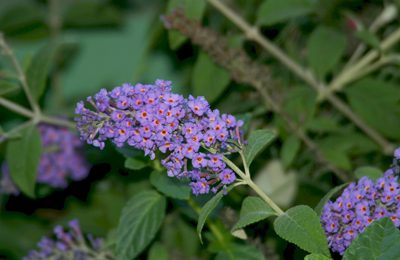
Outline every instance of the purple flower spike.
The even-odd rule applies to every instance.
[[[394,153],[395,158],[394,162],[390,169],[385,172],[384,176],[378,179],[374,182],[366,177],[362,177],[358,182],[349,184],[342,194],[337,198],[335,202],[330,201],[325,205],[321,215],[321,222],[327,236],[329,244],[332,250],[343,255],[346,249],[357,236],[361,232],[374,221],[388,216],[393,222],[396,227],[400,227],[400,186],[398,181],[399,167],[399,148]]]
[[[43,237],[38,244],[39,249],[30,251],[28,255],[23,258],[23,260],[54,259],[69,259],[73,254],[75,259],[101,259],[106,255],[110,256],[112,254],[103,247],[103,240],[99,238],[95,238],[91,235],[83,236],[78,220],[72,220],[69,224],[71,230],[66,230],[61,226],[56,226],[54,229],[55,241],[47,237]],[[99,258],[95,258],[97,253]]]
[[[215,192],[236,180],[235,174],[227,169],[222,156],[239,150],[233,143],[239,143],[241,121],[237,121],[234,116],[227,114],[222,114],[217,110],[211,110],[208,101],[203,97],[195,97],[191,96],[187,99],[180,95],[171,92],[171,81],[157,80],[154,84],[137,84],[133,86],[129,84],[125,84],[110,91],[102,90],[93,97],[88,97],[88,102],[94,109],[85,108],[83,102],[78,103],[76,109],[76,122],[81,135],[81,139],[101,149],[105,146],[105,141],[109,140],[119,147],[126,144],[142,151],[153,160],[159,150],[163,156],[161,163],[167,170],[168,177],[190,178],[192,190],[195,195]],[[107,107],[98,107],[107,103]]]
[[[89,167],[80,150],[84,143],[73,133],[65,128],[62,128],[45,124],[40,124],[38,128],[41,136],[43,150],[37,171],[37,182],[39,183],[48,185],[55,188],[65,188],[68,184],[68,180],[81,180],[87,177],[89,171]],[[14,194],[15,195],[19,193],[16,187],[12,182],[8,175],[9,175],[7,164],[3,162],[2,169],[3,175],[0,181],[0,193]],[[77,105],[76,111],[87,111],[82,102]],[[102,144],[94,141],[92,144],[101,148]]]

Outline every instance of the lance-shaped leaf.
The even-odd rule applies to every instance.
[[[42,150],[40,134],[35,125],[31,125],[26,127],[19,132],[22,138],[10,140],[7,145],[6,158],[11,178],[22,192],[31,197],[34,197],[35,193],[35,187],[37,172]]]
[[[152,240],[160,227],[165,216],[166,205],[166,201],[165,197],[154,191],[144,191],[135,196],[129,201],[122,211],[122,213],[117,231],[116,251],[118,259],[127,260],[134,259]]]
[[[261,152],[269,144],[274,140],[276,136],[275,132],[272,131],[268,129],[259,129],[261,130],[256,130],[251,133],[248,139],[248,143],[246,147],[245,148],[245,155],[247,162],[249,166],[259,152]]]
[[[232,229],[232,231],[237,230],[254,223],[265,219],[271,216],[276,215],[275,211],[265,202],[261,198],[249,196],[244,199],[240,213],[240,217],[238,221]]]

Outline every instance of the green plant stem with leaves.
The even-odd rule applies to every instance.
[[[308,68],[304,68],[292,59],[284,52],[261,34],[257,27],[253,27],[249,24],[241,17],[231,9],[219,0],[209,0],[207,1],[231,21],[241,30],[242,30],[247,38],[256,42],[283,64],[291,71],[316,91],[320,97],[323,96],[338,110],[343,114],[380,146],[385,154],[391,154],[394,149],[394,145],[387,140],[378,132],[367,124],[356,114],[352,111],[350,107],[334,94],[333,92],[329,91],[330,87],[323,82],[316,79],[312,72]],[[384,48],[387,49],[391,47],[400,40],[400,30],[396,30],[382,43]],[[373,50],[360,59],[358,68],[368,64],[378,56],[379,52]],[[348,81],[347,76],[346,72],[346,81]],[[331,81],[335,83],[335,79]]]
[[[6,57],[8,57],[17,73],[18,79],[21,85],[25,95],[29,103],[32,110],[30,110],[16,103],[2,97],[0,97],[0,105],[16,113],[31,119],[30,122],[37,124],[41,122],[64,127],[67,127],[71,129],[75,129],[75,124],[67,120],[62,119],[46,115],[42,112],[38,103],[35,99],[29,86],[24,72],[12,50],[8,45],[5,40],[3,34],[0,33],[0,47]]]
[[[260,187],[253,182],[250,175],[249,168],[246,161],[242,151],[240,153],[243,160],[243,164],[245,169],[245,172],[244,172],[232,162],[232,161],[225,157],[224,158],[225,163],[241,178],[241,182],[242,182],[247,185],[251,188],[275,211],[278,216],[284,214],[284,211],[266,194],[262,191]]]

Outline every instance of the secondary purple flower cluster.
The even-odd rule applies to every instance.
[[[57,188],[65,188],[68,184],[68,178],[76,181],[85,178],[89,172],[89,168],[87,163],[82,155],[79,151],[83,144],[78,137],[67,129],[45,124],[42,124],[38,126],[41,137],[42,147],[42,155],[38,167],[37,182]],[[18,194],[18,191],[10,178],[8,168],[6,163],[3,163],[2,168],[3,175],[0,184],[0,192],[5,193]]]
[[[103,89],[93,97],[88,97],[87,102],[93,106],[93,110],[86,109],[83,101],[78,103],[76,109],[76,121],[82,139],[93,145],[102,149],[106,140],[110,140],[119,147],[125,144],[144,151],[145,155],[154,160],[156,153],[164,154],[161,163],[167,170],[168,176],[180,178],[187,177],[191,179],[191,187],[194,194],[203,194],[211,191],[215,192],[226,185],[234,182],[236,177],[232,170],[227,168],[223,160],[223,154],[237,150],[235,143],[240,142],[240,128],[243,123],[231,115],[227,114],[222,114],[217,110],[212,110],[204,97],[196,97],[191,96],[187,99],[180,95],[171,92],[171,81],[157,80],[154,84],[137,84],[133,86],[127,83],[117,87],[110,91]]]
[[[375,181],[370,180],[366,177],[362,177],[358,182],[349,184],[341,195],[334,202],[330,201],[325,205],[321,217],[321,222],[326,234],[328,238],[328,243],[332,250],[343,255],[346,249],[357,236],[361,232],[374,221],[384,217],[388,217],[392,220],[396,227],[400,227],[400,187],[398,179],[399,175],[400,149],[397,149],[392,167],[387,170],[384,175]]]
[[[30,251],[28,255],[23,258],[23,260],[55,259],[62,260],[73,259],[77,260],[98,259],[111,259],[111,253],[105,250],[103,245],[104,243],[102,239],[93,237],[90,233],[86,236],[83,235],[78,220],[73,220],[69,222],[69,230],[65,230],[62,226],[56,226],[54,229],[55,240],[48,237],[44,237],[39,241],[37,245],[39,249]]]

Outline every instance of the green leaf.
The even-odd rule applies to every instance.
[[[258,129],[260,130],[256,130],[251,133],[248,139],[248,143],[245,148],[245,157],[248,165],[249,167],[256,156],[256,155],[269,145],[275,138],[276,136],[275,132],[272,131],[268,129]]]
[[[145,191],[138,194],[128,201],[127,205],[124,207],[117,230],[117,237],[116,252],[119,259],[124,260],[133,259],[149,244],[156,234],[162,223],[165,215],[166,205],[166,199],[158,193],[154,191]]]
[[[315,114],[317,106],[316,100],[316,96],[315,91],[304,85],[300,85],[290,89],[285,92],[284,108],[285,112],[289,114],[292,119],[302,125],[304,124],[313,118]]]
[[[314,8],[312,1],[308,0],[265,0],[262,4],[258,10],[257,17],[257,24],[266,25],[271,25],[275,23],[282,22],[289,19],[297,17],[306,15],[312,12]]]
[[[234,231],[240,229],[249,225],[265,219],[271,216],[276,215],[275,211],[266,203],[261,199],[257,197],[251,197],[249,196],[244,199],[240,213],[240,216],[238,221],[231,230]]]
[[[378,168],[370,166],[364,166],[356,169],[354,173],[357,178],[359,179],[363,177],[363,176],[367,176],[369,179],[374,180],[378,179],[378,178],[382,177],[383,171]]]
[[[197,1],[189,0],[168,0],[167,13],[169,13],[174,10],[178,8],[182,9],[187,17],[191,19],[201,20],[205,10],[206,6],[206,0],[195,0]],[[186,40],[188,38],[177,31],[168,31],[168,37],[170,48],[174,50],[178,49]]]
[[[292,135],[284,141],[281,151],[281,156],[282,162],[285,168],[287,168],[292,163],[300,149],[301,145],[301,143],[300,139],[293,135]]]
[[[192,84],[193,94],[196,96],[205,96],[207,100],[211,103],[215,101],[224,91],[228,85],[230,81],[230,77],[228,73],[222,68],[215,64],[209,57],[206,53],[200,51],[200,53],[194,67],[192,75]]]
[[[133,170],[139,170],[145,168],[147,166],[147,162],[144,161],[134,157],[130,157],[132,158],[128,158],[125,160],[124,167]]]
[[[305,256],[304,260],[328,260],[333,259],[324,255],[318,254],[310,254],[306,256]]]
[[[35,100],[39,100],[44,92],[46,84],[46,80],[49,74],[52,64],[56,49],[56,48],[50,45],[45,45],[37,51],[27,69],[26,74],[28,86],[30,87],[33,96]]]
[[[284,239],[299,246],[302,249],[308,252],[322,254],[328,256],[330,255],[327,243],[327,241],[318,216],[310,207],[303,205],[299,205],[291,208],[277,218],[274,222],[274,227],[277,234]]]
[[[380,41],[378,37],[373,33],[368,30],[359,30],[361,31],[357,31],[355,35],[358,38],[366,44],[370,46],[379,50],[380,48]]]
[[[123,22],[123,18],[122,9],[120,9],[108,2],[96,1],[73,1],[63,9],[63,23],[65,27],[72,28],[83,28],[87,30],[91,27],[105,27],[118,26]]]
[[[186,183],[183,179],[181,180],[167,176],[166,172],[161,172],[153,171],[150,176],[150,180],[151,184],[155,186],[157,190],[161,192],[167,196],[172,198],[184,200],[188,200],[189,199],[191,190],[187,182]]]
[[[324,79],[327,73],[331,72],[339,62],[345,50],[346,46],[346,40],[345,36],[341,33],[331,28],[323,26],[321,26],[315,29],[309,38],[307,43],[308,51],[308,60],[309,64],[313,70],[320,79]]]
[[[361,80],[350,86],[345,89],[345,93],[350,103],[352,109],[369,125],[377,130],[385,136],[389,138],[398,139],[400,138],[400,122],[399,118],[400,112],[400,90],[398,86],[378,79],[367,78],[362,80]]]
[[[349,247],[345,252],[343,259],[346,260],[356,260],[369,259],[373,260],[378,259],[400,259],[400,232],[394,225],[392,221],[388,218],[382,218],[381,220],[375,221],[370,225],[360,234],[355,238]]]
[[[215,260],[265,260],[265,258],[262,252],[254,246],[252,245],[244,245],[235,243],[231,243],[231,246],[226,250],[227,251],[219,252],[215,258]]]
[[[10,140],[7,145],[6,158],[10,173],[11,178],[22,192],[31,197],[35,197],[35,186],[38,166],[41,157],[42,147],[40,134],[35,125],[31,125],[23,129],[19,133],[23,136],[19,139]]]
[[[199,214],[199,216],[197,226],[197,232],[201,242],[202,242],[202,235],[201,233],[207,218],[209,215],[218,204],[223,197],[225,192],[224,190],[221,190],[210,199],[202,208]],[[233,187],[232,186],[228,187],[227,192],[229,192]]]
[[[167,248],[162,244],[158,242],[154,243],[150,248],[147,260],[167,260],[169,259],[168,252]]]
[[[16,82],[15,82],[8,80],[0,80],[0,96],[5,95],[12,92],[19,90],[20,88],[19,84]]]
[[[335,187],[328,192],[320,201],[314,209],[315,212],[320,216],[324,206],[333,196],[337,194],[349,184],[347,183],[345,183]]]

